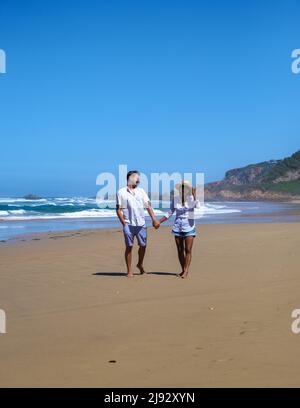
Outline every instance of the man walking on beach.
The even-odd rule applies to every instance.
[[[127,186],[118,190],[116,198],[116,210],[118,218],[123,226],[123,230],[126,248],[125,251],[125,258],[127,269],[127,277],[133,277],[132,264],[132,250],[134,241],[134,237],[136,237],[139,246],[137,267],[140,271],[141,275],[145,273],[143,265],[147,242],[147,229],[145,220],[144,207],[147,211],[152,220],[153,226],[158,229],[159,223],[156,219],[148,195],[144,190],[137,185],[140,183],[140,173],[136,170],[127,172]]]

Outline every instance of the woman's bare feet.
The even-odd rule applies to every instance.
[[[138,264],[136,265],[139,270],[140,270],[140,274],[143,275],[141,274],[146,274],[146,270],[145,272],[143,265]]]
[[[183,271],[180,275],[180,276],[182,279],[186,279],[188,276],[188,271]]]
[[[131,271],[129,271],[126,276],[128,278],[133,278],[134,276],[133,272]]]

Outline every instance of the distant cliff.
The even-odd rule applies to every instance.
[[[287,200],[300,199],[300,150],[291,156],[281,160],[273,160],[251,165],[241,168],[234,169],[227,171],[223,180],[207,184],[205,187],[205,200]]]

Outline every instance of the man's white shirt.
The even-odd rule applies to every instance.
[[[116,204],[122,209],[126,223],[133,226],[145,226],[145,215],[144,208],[148,208],[150,200],[146,192],[142,188],[136,187],[135,189],[131,189],[127,186],[122,188],[117,192],[116,199]]]

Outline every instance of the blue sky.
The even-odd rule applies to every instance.
[[[118,164],[125,163],[144,172],[204,171],[207,181],[221,179],[227,169],[265,160],[279,158],[289,155],[300,148],[299,121],[300,76],[291,73],[291,51],[300,47],[300,4],[298,0],[273,1],[163,1],[105,1],[77,0],[28,1],[0,0],[0,47],[7,53],[7,74],[0,76],[0,124],[1,146],[0,175],[0,195],[21,195],[31,192],[43,195],[94,195],[98,189],[94,182],[98,173],[105,171],[116,172]]]

